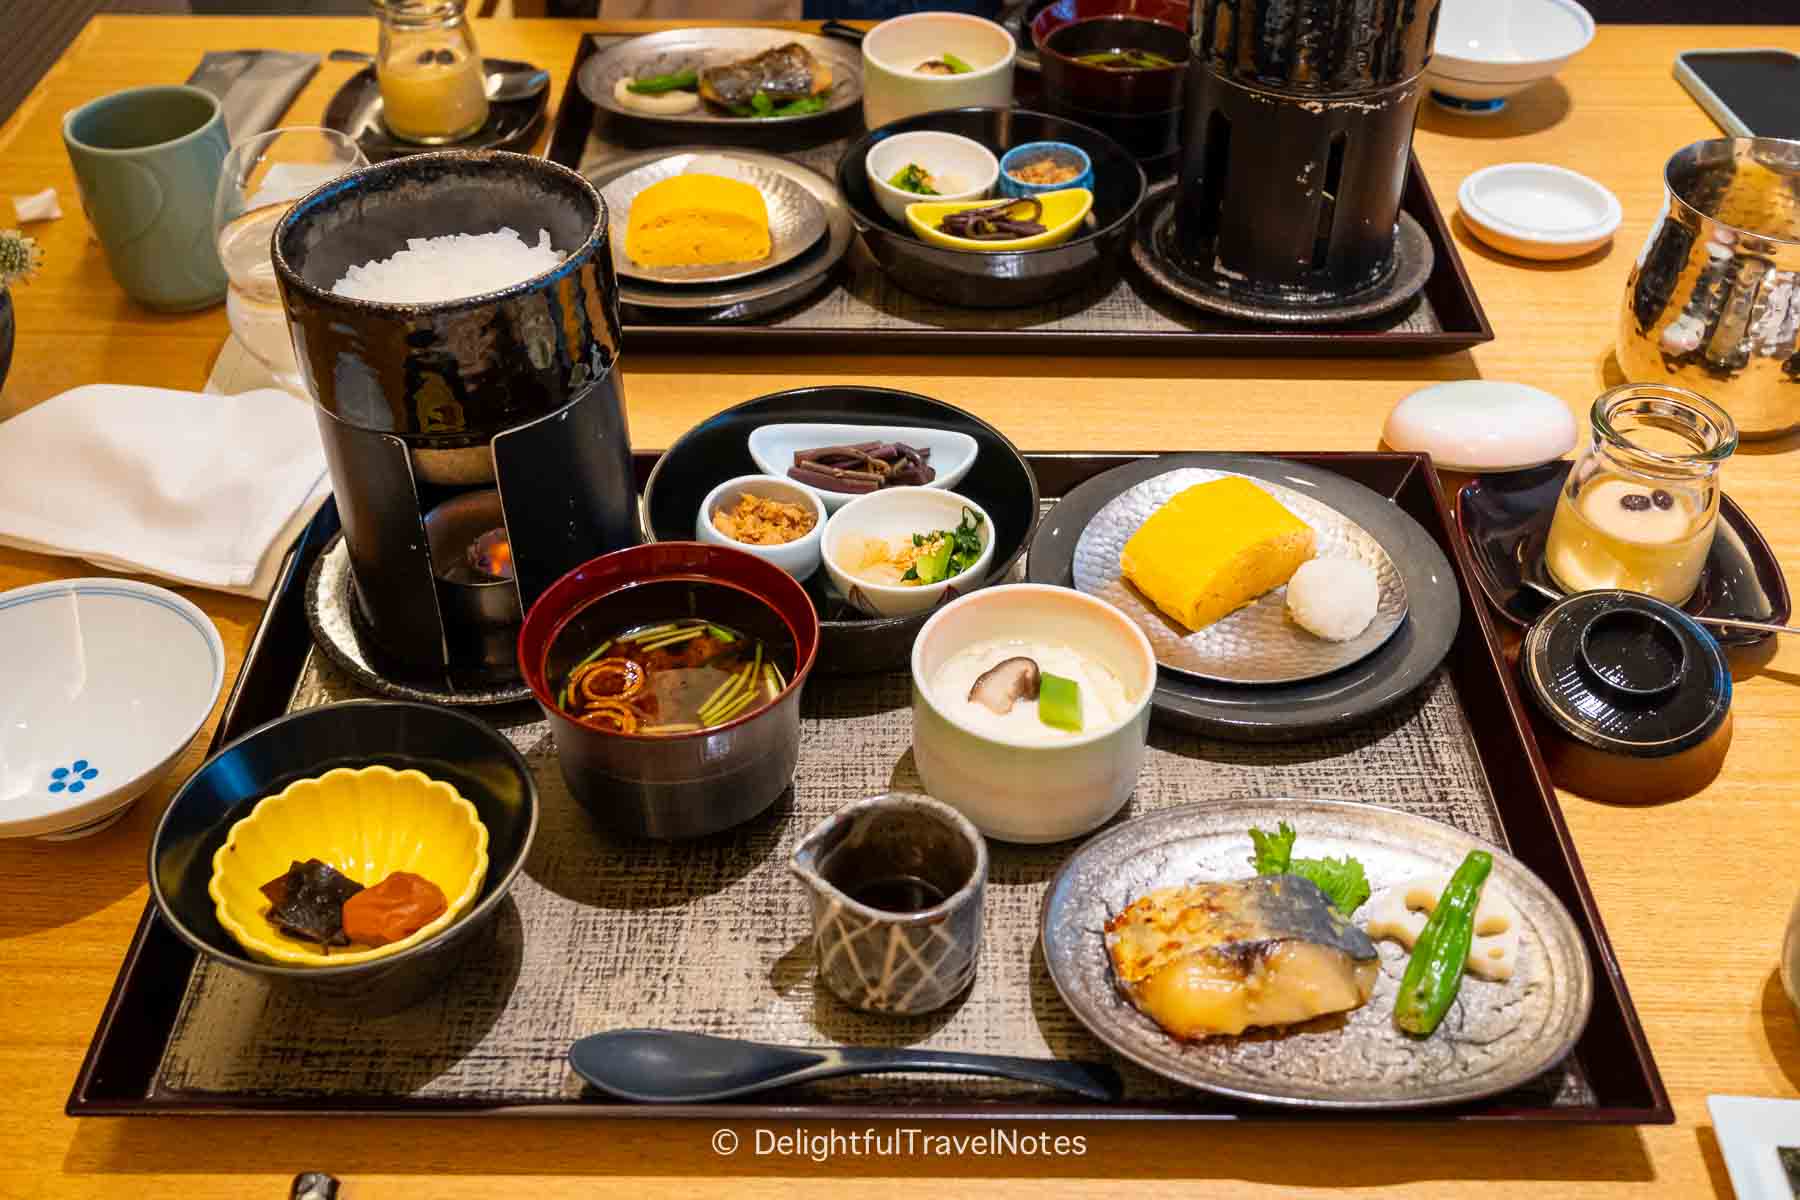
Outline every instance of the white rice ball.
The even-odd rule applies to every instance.
[[[1378,606],[1379,590],[1376,572],[1362,561],[1343,558],[1315,558],[1302,564],[1288,582],[1286,596],[1287,611],[1294,621],[1309,632],[1323,639],[1339,642],[1350,640],[1361,634],[1373,620]]]

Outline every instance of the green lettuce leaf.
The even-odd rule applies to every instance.
[[[1250,860],[1258,875],[1292,874],[1313,881],[1341,913],[1349,917],[1370,898],[1371,890],[1362,864],[1354,858],[1294,858],[1292,854],[1296,836],[1295,830],[1285,822],[1278,823],[1277,833],[1270,834],[1253,826],[1249,832],[1254,852]]]
[[[1254,826],[1249,830],[1254,852],[1250,860],[1258,875],[1284,874],[1288,873],[1296,832],[1285,822],[1279,822],[1277,834],[1270,834]]]

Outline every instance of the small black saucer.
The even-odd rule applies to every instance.
[[[1277,325],[1347,324],[1384,314],[1411,300],[1427,283],[1436,262],[1431,241],[1418,221],[1404,211],[1398,214],[1392,268],[1383,280],[1358,292],[1336,298],[1282,302],[1252,298],[1223,288],[1218,280],[1186,262],[1175,247],[1175,203],[1179,188],[1169,185],[1159,194],[1153,193],[1144,201],[1131,247],[1133,261],[1153,283],[1181,301],[1203,310],[1246,321]]]
[[[1528,585],[1528,581],[1560,592],[1544,567],[1544,552],[1558,494],[1573,464],[1566,459],[1528,470],[1479,476],[1464,486],[1456,498],[1457,521],[1469,546],[1476,582],[1500,616],[1520,628],[1529,625],[1554,600]],[[1719,525],[1695,594],[1680,608],[1694,616],[1785,624],[1791,616],[1791,597],[1778,559],[1746,514],[1726,495],[1721,500]],[[1753,630],[1710,628],[1708,632],[1725,645],[1751,645],[1771,635]]]
[[[371,163],[418,153],[449,149],[472,150],[527,150],[544,122],[548,106],[549,87],[526,99],[490,103],[488,120],[476,133],[454,143],[426,145],[397,138],[387,128],[382,118],[382,104],[375,69],[370,65],[348,79],[327,105],[321,124],[351,136]],[[534,65],[515,60],[483,58],[484,72],[534,70]]]

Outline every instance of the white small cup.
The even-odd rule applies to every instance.
[[[828,519],[823,505],[811,489],[780,477],[754,474],[732,478],[718,485],[705,498],[696,519],[696,539],[703,543],[725,546],[759,556],[802,582],[814,573],[820,565],[822,537]],[[760,545],[741,542],[727,536],[713,525],[712,516],[717,511],[734,507],[745,493],[796,504],[812,512],[815,519],[811,529],[795,541],[773,545]]]
[[[1004,107],[1011,105],[1016,44],[1012,35],[1000,25],[972,15],[952,13],[920,13],[887,19],[868,32],[862,43],[864,122],[870,130],[916,113],[969,106]],[[938,59],[948,51],[975,68],[968,73],[953,75],[921,75],[915,69],[921,62]]]
[[[887,137],[873,145],[864,161],[871,188],[882,210],[898,224],[905,226],[907,205],[921,201],[964,201],[984,199],[992,192],[999,178],[999,164],[994,154],[978,142],[962,136],[934,130],[917,130]],[[916,163],[941,180],[949,178],[962,186],[927,197],[895,187],[889,180],[910,163]]]
[[[822,544],[823,563],[832,582],[859,611],[878,617],[902,616],[934,608],[950,594],[961,594],[981,587],[993,559],[995,534],[991,518],[978,504],[956,493],[927,487],[893,487],[858,496],[833,514]],[[846,569],[848,540],[880,539],[893,546],[916,534],[959,527],[965,507],[980,518],[981,553],[974,564],[951,578],[931,584],[887,585],[865,581]]]
[[[911,656],[915,764],[927,794],[956,808],[989,838],[1022,843],[1050,843],[1086,834],[1112,818],[1132,796],[1144,760],[1157,668],[1152,648],[1140,628],[1110,603],[1073,590],[1038,583],[990,587],[947,604],[927,621],[915,641]],[[932,686],[943,665],[964,647],[998,638],[1063,644],[1104,664],[1122,683],[1133,706],[1123,719],[1052,743],[1020,743],[974,731],[959,722],[933,698]]]

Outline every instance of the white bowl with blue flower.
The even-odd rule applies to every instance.
[[[0,837],[31,837],[60,842],[97,833],[122,817],[130,804],[167,774],[206,722],[223,687],[226,661],[222,642],[211,620],[191,602],[164,588],[134,580],[85,578],[47,582],[0,593],[0,660],[5,662],[6,687],[0,689]]]

